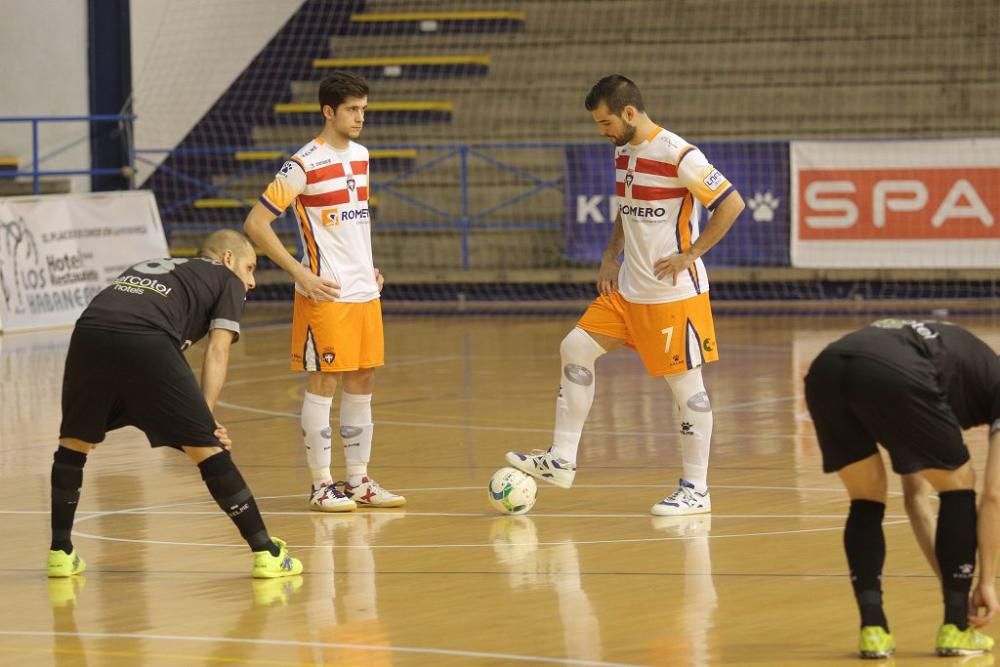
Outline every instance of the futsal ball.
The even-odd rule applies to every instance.
[[[488,490],[488,498],[491,505],[498,511],[505,514],[525,514],[535,505],[537,491],[537,486],[534,479],[522,471],[509,467],[504,467],[495,472],[490,480]]]

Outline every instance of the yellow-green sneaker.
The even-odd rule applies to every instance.
[[[274,556],[268,551],[253,551],[254,561],[252,573],[253,578],[266,579],[297,575],[301,573],[303,569],[302,562],[288,554],[285,541],[272,536],[271,541],[278,546],[280,550],[278,555]]]
[[[939,656],[949,656],[974,655],[991,651],[994,645],[994,639],[971,626],[962,631],[955,624],[943,624],[939,630],[936,642],[936,651]]]
[[[891,634],[886,630],[879,626],[867,626],[862,627],[859,639],[859,653],[861,658],[870,659],[884,658],[892,655],[895,651],[895,641]]]
[[[68,554],[61,550],[49,550],[47,565],[48,577],[54,578],[67,577],[79,574],[85,571],[86,567],[85,561],[77,555],[75,548],[72,553]]]

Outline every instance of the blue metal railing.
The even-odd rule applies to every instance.
[[[40,168],[42,160],[40,156],[39,127],[42,123],[55,123],[84,122],[88,123],[109,122],[127,123],[129,127],[127,136],[132,137],[131,124],[135,117],[131,115],[98,114],[94,115],[66,116],[20,116],[0,117],[0,123],[10,124],[17,123],[31,124],[32,156],[31,170],[25,171],[4,172],[2,176],[12,178],[28,176],[32,177],[33,194],[40,194],[40,180],[42,176],[116,175],[120,177],[124,173],[122,168],[97,168],[44,170]],[[134,170],[134,153],[130,144],[128,172],[130,187],[134,187],[131,175]]]
[[[564,151],[568,143],[542,143],[411,144],[378,146],[377,149],[435,151],[442,153],[407,169],[372,183],[379,197],[390,196],[430,215],[433,220],[398,222],[380,222],[379,229],[387,231],[401,230],[418,231],[457,231],[460,237],[461,265],[465,271],[469,268],[469,245],[471,233],[476,230],[495,229],[556,229],[562,227],[562,221],[490,221],[491,217],[507,208],[547,190],[563,191],[563,178],[545,179],[525,168],[500,159],[489,153],[502,150],[546,149]],[[193,188],[171,201],[161,201],[161,214],[168,220],[200,199],[220,197],[243,200],[245,195],[233,191],[234,185],[247,176],[263,172],[273,173],[276,160],[265,160],[229,171],[224,180],[213,184],[209,176],[187,173],[174,165],[164,165],[145,156],[168,154],[174,157],[232,155],[240,151],[294,153],[299,147],[220,146],[216,147],[136,148],[136,162],[156,166],[161,173]],[[454,159],[458,160],[459,174],[456,197],[448,199],[459,203],[458,214],[442,209],[436,203],[402,191],[397,187],[418,175]],[[475,211],[471,209],[469,167],[474,160],[511,175],[526,183],[525,189],[483,210]],[[200,225],[164,223],[167,231],[195,230],[195,227],[216,228],[224,223],[207,223]],[[296,225],[292,223],[281,227],[286,231],[294,231]]]

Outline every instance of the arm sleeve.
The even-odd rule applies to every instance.
[[[707,209],[712,211],[727,197],[735,190],[727,178],[710,164],[702,152],[693,146],[687,146],[681,152],[678,159],[678,179],[695,197]]]
[[[225,286],[219,298],[214,305],[210,317],[209,330],[218,329],[230,330],[234,333],[233,343],[239,340],[240,334],[240,322],[244,309],[246,292],[242,283],[235,275],[226,276]]]
[[[259,199],[262,204],[276,216],[281,215],[288,206],[304,191],[307,181],[304,166],[300,160],[294,156],[286,161]]]
[[[1000,357],[993,357],[988,377],[991,382],[991,392],[989,434],[1000,432]]]

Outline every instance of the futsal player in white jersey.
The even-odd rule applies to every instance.
[[[352,511],[359,505],[378,507],[400,507],[406,499],[383,488],[368,476],[373,430],[371,406],[375,368],[384,365],[384,344],[380,297],[383,279],[373,264],[370,233],[369,188],[369,155],[367,149],[354,141],[362,132],[369,88],[364,79],[348,72],[334,72],[320,83],[319,102],[325,125],[321,133],[287,160],[246,218],[245,231],[295,282],[291,359],[291,369],[307,372],[308,380],[300,419],[312,481],[309,509],[327,512]],[[330,470],[332,435],[330,414],[337,385],[342,378],[343,386],[339,431],[346,462],[346,481],[334,483]],[[304,251],[300,261],[290,255],[271,227],[273,222],[288,207],[293,205]]]
[[[561,377],[552,447],[527,454],[507,452],[507,461],[519,469],[564,488],[570,487],[575,476],[578,445],[595,393],[595,360],[625,344],[637,351],[649,375],[664,377],[671,390],[680,417],[683,469],[677,488],[650,509],[654,515],[679,515],[711,512],[707,475],[713,418],[710,400],[702,379],[701,365],[718,359],[718,347],[710,305],[708,277],[701,257],[723,238],[745,206],[740,194],[696,147],[654,123],[647,115],[637,84],[621,75],[610,75],[595,83],[584,102],[601,134],[615,144],[616,188],[620,208],[599,269],[597,287],[600,294],[561,344]],[[704,231],[698,228],[698,203],[712,214]],[[617,260],[624,250],[624,262]]]

